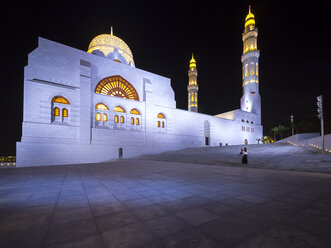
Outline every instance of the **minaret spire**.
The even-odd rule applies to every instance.
[[[196,67],[196,61],[194,58],[194,56],[192,52],[192,57],[190,61],[189,69],[188,71],[189,83],[187,87],[188,93],[188,111],[197,112],[198,112],[198,92],[197,75],[198,73]]]
[[[259,61],[259,57],[260,53],[257,47],[257,42],[258,30],[255,26],[255,16],[251,11],[251,7],[249,4],[249,12],[245,18],[245,22],[244,31],[242,35],[243,47],[243,53],[241,58],[242,66],[242,81],[243,95],[241,98],[241,110],[252,113],[256,115],[254,123],[261,124],[261,100],[259,92]]]

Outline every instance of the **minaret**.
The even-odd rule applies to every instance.
[[[187,87],[188,93],[188,111],[197,112],[198,112],[198,98],[197,94],[198,90],[197,79],[197,75],[198,73],[196,67],[196,62],[192,53],[192,58],[190,61],[189,69],[188,71],[189,83]]]
[[[257,49],[257,42],[258,30],[255,26],[255,17],[251,11],[251,6],[249,6],[249,12],[245,20],[245,27],[244,31],[242,35],[243,45],[243,53],[241,58],[242,64],[242,79],[243,95],[241,99],[241,110],[249,112],[256,114],[255,124],[261,124],[261,98],[259,92],[259,73],[258,66],[259,52]]]

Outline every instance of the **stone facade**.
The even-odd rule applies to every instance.
[[[24,98],[22,132],[21,142],[17,142],[17,166],[32,166],[100,162],[119,158],[120,154],[126,158],[143,154],[158,153],[163,151],[176,150],[188,147],[210,146],[243,144],[245,139],[250,143],[257,143],[257,139],[262,138],[261,114],[239,109],[214,116],[183,110],[176,108],[175,96],[172,88],[170,79],[136,68],[129,48],[125,47],[125,54],[121,51],[122,45],[111,50],[107,45],[107,57],[98,50],[92,50],[98,47],[98,43],[94,42],[90,53],[86,52],[39,37],[37,48],[28,55],[28,63],[24,71]],[[120,86],[110,83],[111,80],[118,83],[122,82]],[[122,41],[116,37],[118,44]]]

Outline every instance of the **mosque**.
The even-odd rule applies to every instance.
[[[42,38],[38,37],[38,47],[28,55],[28,63],[24,70],[24,103],[21,141],[17,143],[17,166],[33,166],[101,162],[122,157],[127,158],[143,154],[148,154],[193,147],[243,144],[245,141],[252,144],[262,137],[261,112],[261,101],[259,91],[259,83],[257,39],[258,31],[255,25],[255,17],[249,8],[242,37],[243,42],[242,67],[242,80],[243,94],[240,101],[241,108],[214,116],[198,113],[198,77],[197,64],[193,56],[189,63],[188,76],[188,110],[177,109],[171,79],[136,68],[131,50],[123,40],[113,34],[101,34],[92,40],[86,52]]]

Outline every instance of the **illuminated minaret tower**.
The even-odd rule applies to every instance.
[[[198,93],[197,75],[198,73],[196,67],[196,62],[192,53],[192,58],[190,61],[189,69],[188,71],[189,83],[187,87],[188,93],[188,111],[197,112],[198,112],[198,100],[197,91]]]
[[[251,11],[251,6],[249,6],[249,12],[245,20],[245,27],[244,31],[242,35],[243,45],[243,53],[241,58],[242,64],[242,79],[243,95],[241,99],[241,110],[249,112],[256,114],[255,124],[261,124],[261,98],[259,92],[259,73],[258,66],[259,52],[257,49],[257,42],[258,30],[255,26],[255,17]]]

